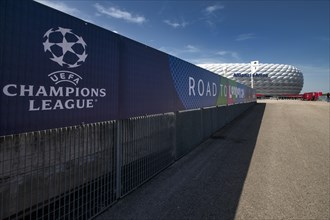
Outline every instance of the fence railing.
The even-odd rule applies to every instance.
[[[71,127],[47,130],[0,137],[0,219],[89,219],[106,209],[122,197],[126,195],[183,156],[192,150],[208,137],[254,104],[254,102],[230,106],[215,107],[170,113],[138,117],[122,120],[97,123]]]

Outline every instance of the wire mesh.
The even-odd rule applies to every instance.
[[[0,219],[88,219],[110,205],[116,200],[115,191],[116,161],[115,142],[116,122],[104,122],[81,126],[55,129],[0,137]]]
[[[174,160],[175,130],[175,113],[170,113],[166,114],[154,115],[132,118],[122,121],[122,153],[121,182],[121,196],[123,196],[130,192],[147,180],[171,164]]]
[[[255,103],[246,103],[235,107],[215,107],[170,113],[137,117],[122,120],[40,131],[0,137],[0,219],[90,219],[116,202],[118,198],[123,197],[173,163],[173,162],[191,151],[208,136],[231,120],[243,112]]]

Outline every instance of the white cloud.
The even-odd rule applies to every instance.
[[[218,10],[224,9],[224,6],[222,5],[216,4],[218,5],[214,5],[206,7],[205,10],[206,13],[210,14]]]
[[[74,8],[72,8],[68,6],[64,3],[59,1],[55,1],[41,0],[35,0],[35,1],[47,6],[63,12],[73,15],[77,15],[81,12],[78,9]]]
[[[160,47],[159,50],[172,55],[180,58],[194,64],[213,63],[234,63],[240,61],[241,59],[238,52],[232,51],[228,51],[222,50],[218,51],[212,50],[214,49],[199,48],[193,45],[187,45],[185,46],[180,48],[176,48]]]
[[[174,48],[162,47],[158,48],[159,50],[172,55],[175,56],[181,57],[192,53],[197,53],[197,55],[200,51],[200,49],[195,46],[191,45],[186,45],[185,47],[181,48]]]
[[[177,52],[174,50],[176,49],[164,47],[160,47],[160,48],[157,49],[159,50],[166,53],[171,55],[174,56],[178,56]]]
[[[219,12],[218,14],[217,11],[222,10],[225,8],[223,5],[217,4],[216,5],[212,5],[207,7],[202,10],[203,14],[203,16],[199,19],[206,22],[204,23],[208,24],[206,25],[212,29],[215,29],[218,23],[222,22],[224,19],[223,14],[222,16]]]
[[[220,51],[216,52],[216,55],[225,56],[230,56],[232,58],[239,60],[240,58],[237,52],[229,51]]]
[[[216,53],[218,55],[223,56],[229,53],[226,51],[220,51]]]
[[[99,13],[107,15],[112,17],[115,18],[124,20],[128,22],[139,24],[146,22],[146,18],[142,16],[138,15],[133,15],[132,13],[113,7],[106,8],[101,5],[102,4],[97,3],[93,5],[96,8]]]
[[[236,37],[236,41],[242,41],[256,38],[256,35],[253,33],[243,33],[245,34],[241,34]]]
[[[165,23],[174,28],[184,28],[187,24],[188,26],[188,23],[184,21],[180,22],[173,22],[169,20],[164,20],[164,24]]]
[[[185,52],[196,53],[194,52],[199,52],[199,49],[196,47],[192,45],[187,45],[185,48]]]
[[[93,22],[88,15],[84,14],[79,10],[77,8],[71,7],[64,3],[65,2],[58,1],[40,0],[33,0],[35,1],[42,4],[57,10],[65,13],[76,17],[88,22],[93,23]]]

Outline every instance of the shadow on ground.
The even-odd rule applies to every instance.
[[[258,103],[222,129],[217,132],[209,139],[190,153],[148,182],[129,195],[122,199],[112,207],[97,217],[95,219],[234,219],[237,208],[257,140],[266,104],[262,103]]]

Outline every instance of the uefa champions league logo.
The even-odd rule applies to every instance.
[[[70,29],[59,27],[54,30],[53,28],[49,29],[44,35],[45,40],[43,43],[44,51],[50,55],[50,59],[58,64],[62,67],[73,68],[80,66],[85,61],[87,57],[86,48],[87,45],[81,36],[79,36],[71,31]]]
[[[43,36],[43,50],[51,61],[56,62],[55,67],[61,68],[47,75],[56,86],[47,84],[48,85],[43,85],[30,83],[26,84],[21,84],[9,83],[2,88],[2,93],[9,98],[16,97],[26,97],[28,102],[27,107],[27,111],[48,111],[92,109],[101,98],[106,97],[107,93],[106,88],[99,86],[99,84],[77,86],[81,79],[83,78],[76,73],[68,70],[81,66],[86,60],[87,56],[86,49],[87,45],[83,38],[75,33],[71,29],[59,27],[49,29]]]
[[[74,68],[78,67],[84,63],[88,55],[86,51],[87,44],[82,37],[74,33],[71,29],[67,28],[58,27],[49,29],[44,35],[44,41],[43,43],[44,51],[49,57],[49,58],[60,66],[66,68]],[[76,86],[82,78],[82,77],[75,73],[67,70],[59,70],[61,71],[56,71],[48,75],[52,81],[56,84],[64,82],[72,83]]]

